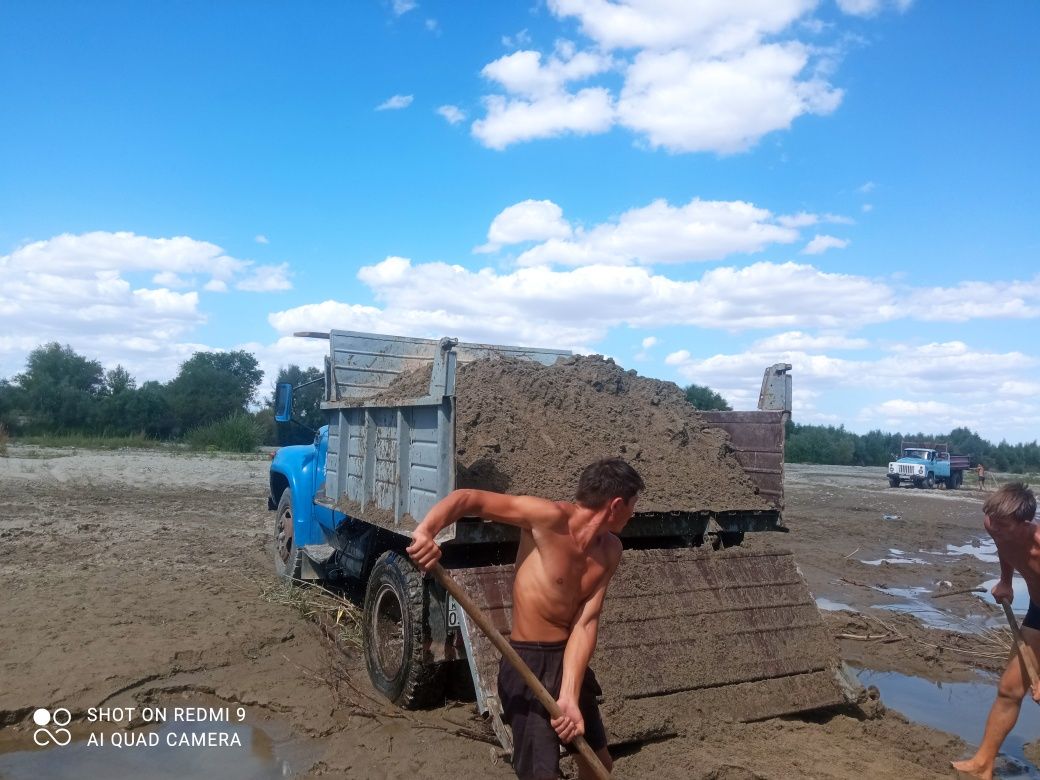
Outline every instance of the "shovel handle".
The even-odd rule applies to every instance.
[[[555,699],[502,635],[469,596],[440,564],[436,563],[429,571],[435,578],[456,601],[491,641],[499,651],[520,675],[553,719],[559,717],[563,714]],[[582,735],[577,735],[572,741],[575,747],[591,768],[598,780],[610,780],[610,774]]]
[[[1006,599],[1002,599],[1000,603],[1004,610],[1015,644],[1018,654],[1026,668],[1031,686],[1035,687],[1040,679],[1037,668],[1034,653],[1022,637],[1017,620],[1012,610],[1011,603]]]

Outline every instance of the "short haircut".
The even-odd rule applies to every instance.
[[[991,518],[1009,519],[1024,522],[1032,521],[1036,514],[1036,499],[1033,492],[1026,484],[1019,482],[1012,482],[1005,484],[988,497],[983,506],[984,513]]]
[[[597,460],[584,469],[579,479],[576,495],[576,502],[590,509],[599,509],[616,497],[621,497],[627,502],[645,488],[644,481],[632,466],[622,459],[614,457]]]

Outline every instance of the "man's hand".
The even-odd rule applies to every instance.
[[[1040,703],[1040,680],[1039,680],[1031,686],[1031,691],[1032,697],[1034,701]]]
[[[1000,603],[1005,600],[1009,602],[1013,601],[1013,588],[1011,584],[998,581],[998,583],[992,588],[991,593],[996,602]]]
[[[420,526],[413,531],[413,543],[407,547],[406,551],[420,570],[427,572],[437,563],[441,556],[442,552],[432,536]]]
[[[569,744],[576,736],[584,734],[584,721],[576,701],[562,697],[557,702],[563,716],[551,719],[551,724],[563,744]]]

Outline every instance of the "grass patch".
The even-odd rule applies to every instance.
[[[47,448],[77,448],[97,450],[140,449],[157,449],[171,446],[166,442],[151,438],[144,435],[118,436],[95,435],[82,433],[63,433],[61,434],[46,434],[19,436],[15,441],[19,444]]]
[[[362,643],[362,611],[347,599],[319,585],[298,581],[281,581],[263,589],[261,595],[264,600],[293,608],[305,619],[315,621],[337,644],[360,648]]]
[[[234,414],[217,422],[190,431],[186,437],[187,442],[194,450],[229,452],[254,452],[262,442],[262,429],[251,416],[246,414]]]

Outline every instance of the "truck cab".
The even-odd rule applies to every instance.
[[[946,448],[909,445],[905,444],[901,449],[902,455],[898,460],[890,462],[888,466],[888,479],[891,487],[898,487],[905,482],[919,488],[931,488],[939,484],[951,489],[958,487],[962,478],[964,456],[951,456]]]

